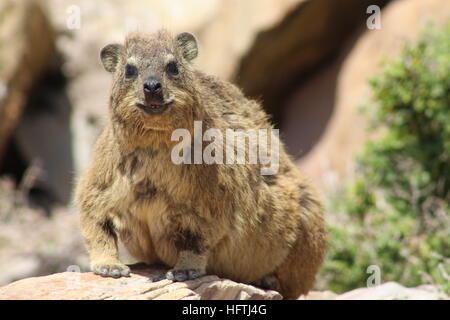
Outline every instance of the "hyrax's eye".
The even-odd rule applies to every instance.
[[[128,64],[125,67],[125,77],[129,79],[135,77],[137,74],[137,68],[135,66]]]
[[[178,72],[178,68],[176,62],[172,62],[174,61],[170,62],[166,65],[166,72],[171,75],[177,75],[179,71]]]

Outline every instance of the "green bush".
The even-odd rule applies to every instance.
[[[363,154],[358,157],[355,179],[329,209],[339,214],[340,221],[330,226],[330,249],[328,258],[322,270],[322,277],[326,282],[327,287],[338,292],[364,286],[369,275],[365,272],[369,265],[378,265],[381,270],[381,282],[396,281],[406,286],[415,286],[427,283],[438,285],[444,290],[450,293],[450,86],[450,24],[442,28],[429,27],[416,43],[405,47],[399,59],[385,64],[382,73],[370,81],[374,102],[363,109],[369,114],[373,130],[377,130],[377,139],[366,144]]]

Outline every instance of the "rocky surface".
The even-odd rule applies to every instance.
[[[195,280],[175,283],[169,280],[151,281],[155,277],[159,277],[167,271],[163,267],[147,266],[140,264],[132,265],[132,273],[130,277],[117,279],[101,277],[90,272],[83,273],[77,272],[65,272],[51,275],[20,280],[0,288],[0,300],[13,299],[40,299],[59,300],[63,299],[74,300],[207,300],[279,300],[283,298],[277,291],[263,290],[250,285],[235,282],[212,275],[208,275]],[[416,288],[406,288],[394,282],[389,282],[372,288],[361,288],[339,295],[330,291],[321,292],[313,291],[306,296],[301,296],[300,300],[423,300],[446,299],[449,298],[432,286],[424,286]],[[79,271],[74,267],[72,271]]]
[[[78,300],[87,299],[115,300],[119,299],[126,300],[216,300],[220,299],[233,300],[278,300],[282,298],[280,294],[274,291],[264,290],[248,285],[239,283],[209,275],[195,280],[175,283],[169,280],[164,280],[152,282],[149,277],[162,275],[167,270],[156,267],[144,267],[137,265],[132,268],[132,273],[130,277],[117,279],[101,277],[92,273],[66,272],[51,275],[20,280],[0,288],[0,300],[9,299],[74,299]]]
[[[369,5],[376,5],[382,7],[391,0],[345,0],[341,1],[329,0],[302,1],[294,9],[290,10],[281,22],[259,33],[249,50],[240,62],[239,68],[235,72],[234,80],[251,96],[260,96],[264,102],[265,107],[274,115],[274,120],[279,124],[283,121],[284,103],[292,88],[307,79],[309,74],[313,74],[327,62],[334,58],[344,43],[354,31],[364,25],[367,17],[366,10]],[[302,128],[302,132],[310,132],[310,127]]]
[[[438,289],[437,287],[424,285],[414,288],[407,288],[395,282],[387,282],[377,286],[366,288],[360,288],[341,294],[337,294],[330,291],[325,291],[321,292],[315,291],[310,292],[306,297],[301,297],[300,300],[427,300],[450,299],[447,295]]]
[[[429,23],[439,26],[450,20],[450,1],[432,0],[396,0],[390,2],[381,12],[381,30],[367,30],[364,20],[359,27],[341,46],[340,50],[335,52],[334,59],[314,72],[298,86],[288,100],[283,115],[284,124],[281,128],[290,151],[298,160],[299,167],[312,178],[317,186],[325,193],[331,191],[352,173],[353,160],[364,144],[370,137],[367,131],[367,116],[361,113],[360,107],[369,103],[370,91],[368,80],[381,71],[382,61],[396,58],[405,44],[416,39]]]

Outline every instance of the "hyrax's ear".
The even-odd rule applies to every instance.
[[[180,48],[184,58],[188,61],[190,61],[197,57],[198,53],[198,48],[197,41],[194,35],[188,32],[185,32],[178,34],[175,39],[178,46]]]
[[[121,44],[117,44],[113,43],[115,44],[109,44],[102,48],[100,53],[100,57],[105,70],[112,73],[115,72],[117,64],[118,64],[120,55],[123,49],[123,47]]]

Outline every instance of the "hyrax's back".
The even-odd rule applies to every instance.
[[[128,37],[125,45],[109,45],[102,50],[101,57],[106,69],[113,73],[113,87],[110,106],[111,122],[98,142],[94,161],[81,179],[77,189],[77,202],[81,210],[81,225],[91,257],[91,266],[96,273],[106,276],[128,275],[129,269],[118,260],[116,241],[118,234],[135,257],[149,263],[162,262],[173,268],[165,275],[169,280],[182,281],[210,273],[235,280],[277,289],[287,298],[295,298],[311,289],[316,274],[324,256],[326,244],[321,206],[309,184],[289,159],[259,104],[245,98],[239,89],[232,85],[194,70],[190,62],[197,54],[196,38],[185,32],[173,38],[165,31],[149,36],[138,34]]]

